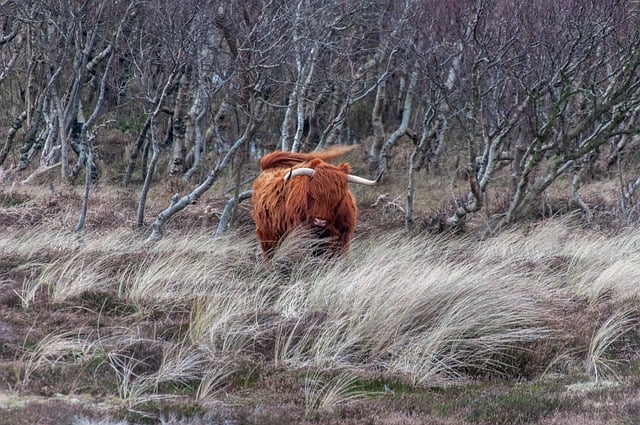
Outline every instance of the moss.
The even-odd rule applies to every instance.
[[[19,193],[7,193],[5,194],[0,194],[0,206],[5,207],[13,207],[23,205],[29,201],[28,197]]]
[[[369,393],[383,393],[396,395],[408,393],[415,391],[414,387],[400,380],[389,378],[379,377],[374,379],[359,379],[354,382],[354,385],[360,390]]]
[[[569,398],[560,397],[542,387],[534,387],[517,385],[504,394],[483,393],[478,397],[469,401],[469,411],[466,415],[466,419],[473,423],[510,424],[519,424],[538,423],[540,419],[557,411],[571,409],[581,404]]]

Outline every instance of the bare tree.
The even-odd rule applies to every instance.
[[[640,58],[638,54],[640,39],[636,18],[616,8],[616,4],[612,3],[597,7],[586,5],[571,11],[554,11],[557,19],[569,24],[559,38],[555,33],[556,45],[548,45],[542,52],[554,66],[549,67],[546,74],[525,85],[533,106],[527,109],[529,122],[533,123],[532,128],[532,139],[520,159],[522,173],[516,176],[516,189],[507,213],[499,224],[507,224],[531,213],[544,190],[558,177],[586,159],[600,147],[619,134],[636,130],[628,127],[634,123],[631,118],[640,106]]]
[[[591,206],[580,195],[580,184],[592,177],[603,162],[608,173],[622,172],[623,162],[634,146],[640,105],[638,89],[638,13],[627,1],[613,0],[591,4],[571,0],[557,5],[541,0],[470,0],[466,2],[361,0],[230,1],[225,3],[197,0],[173,3],[162,0],[81,3],[8,0],[0,11],[0,107],[0,122],[7,136],[0,143],[2,161],[18,157],[18,168],[27,170],[40,153],[39,172],[58,163],[65,181],[85,171],[85,192],[88,196],[87,177],[98,178],[102,143],[93,148],[104,126],[130,132],[134,140],[123,160],[122,183],[131,187],[136,169],[141,169],[142,181],[137,223],[143,225],[147,193],[155,182],[167,179],[178,191],[193,183],[190,196],[176,196],[171,209],[156,219],[155,238],[171,215],[195,200],[225,173],[235,181],[230,212],[248,192],[247,164],[270,149],[308,150],[338,143],[370,142],[366,164],[372,174],[390,164],[401,143],[406,144],[407,195],[405,226],[411,227],[415,187],[426,174],[445,174],[455,167],[456,177],[466,180],[442,223],[446,226],[462,227],[471,213],[486,212],[491,230],[534,216],[547,188],[562,176],[570,176],[566,194],[588,219]],[[640,179],[619,175],[623,208],[630,206]],[[508,202],[498,210],[487,211],[487,190],[498,190]]]
[[[80,139],[82,125],[78,123],[79,112],[83,103],[91,109],[102,102],[99,97],[101,79],[99,75],[108,57],[112,60],[117,48],[111,44],[112,36],[119,32],[118,13],[129,13],[134,3],[107,6],[108,2],[103,2],[93,5],[81,5],[70,2],[52,4],[37,2],[20,3],[14,10],[15,17],[26,24],[25,43],[26,86],[24,91],[27,131],[20,149],[20,161],[18,169],[26,169],[37,151],[45,147],[51,152],[43,152],[43,157],[50,158],[53,151],[60,154],[62,177],[68,177],[68,148],[72,146],[79,158],[74,169],[76,175],[82,167],[87,154]],[[92,174],[96,175],[96,164],[91,163]]]
[[[175,214],[183,209],[188,205],[197,201],[218,179],[221,173],[225,171],[238,151],[246,148],[264,114],[264,103],[261,97],[255,95],[260,93],[259,87],[262,82],[261,76],[253,73],[254,61],[259,60],[256,35],[260,27],[265,24],[264,9],[252,10],[247,9],[250,5],[244,4],[237,10],[230,10],[221,5],[215,12],[215,20],[217,27],[221,29],[222,37],[233,60],[228,63],[235,75],[229,84],[240,88],[234,96],[227,96],[224,101],[235,102],[234,108],[239,121],[238,125],[244,129],[240,135],[218,163],[209,173],[207,178],[187,195],[182,197],[176,193],[171,199],[169,207],[160,213],[152,226],[152,232],[149,239],[154,240],[161,237],[166,222]],[[239,19],[233,20],[234,13],[240,13]]]
[[[148,119],[151,130],[152,144],[153,153],[149,167],[148,167],[144,182],[140,195],[137,212],[137,218],[136,223],[137,227],[142,227],[144,223],[144,215],[147,198],[156,164],[158,160],[160,152],[160,147],[154,124],[154,121],[160,112],[170,87],[173,83],[176,77],[177,72],[177,68],[175,68],[168,77],[156,102],[155,108]]]
[[[0,167],[4,162],[12,145],[15,136],[18,131],[22,126],[22,122],[23,123],[27,116],[26,112],[22,112],[15,120],[11,126],[6,138],[4,145],[0,151]]]
[[[408,0],[397,3],[399,16],[395,19],[385,14],[380,15],[380,26],[389,28],[386,33],[381,32],[377,55],[380,78],[378,80],[375,99],[372,109],[371,119],[373,138],[368,155],[368,163],[369,173],[373,176],[386,168],[389,150],[409,129],[409,120],[413,112],[413,103],[418,77],[418,61],[414,60],[409,72],[411,81],[406,91],[402,89],[406,73],[398,69],[393,69],[400,79],[398,94],[399,94],[399,103],[404,103],[399,109],[402,116],[397,129],[385,140],[386,133],[383,116],[386,103],[387,80],[392,70],[391,63],[403,53],[406,57],[411,56],[412,48],[405,41],[404,33],[410,28],[410,16],[416,6],[415,2]]]
[[[418,77],[418,62],[416,61],[411,72],[409,79],[409,83],[404,94],[404,100],[402,110],[402,117],[399,125],[389,136],[385,141],[380,150],[378,164],[378,173],[383,172],[387,166],[388,159],[391,147],[402,137],[411,133],[409,126],[409,121],[413,113],[414,99]]]
[[[172,127],[173,140],[172,151],[169,174],[174,175],[182,174],[184,171],[184,165],[186,150],[185,142],[187,123],[189,117],[187,108],[191,100],[191,96],[193,77],[193,73],[192,64],[186,63],[181,69],[177,92],[173,110]]]
[[[507,210],[491,224],[496,227],[512,223],[533,213],[542,194],[557,178],[572,169],[600,146],[627,129],[628,118],[637,106],[637,32],[627,30],[634,27],[635,18],[628,8],[616,9],[616,2],[599,5],[550,5],[544,2],[477,1],[465,21],[469,23],[466,30],[461,32],[459,42],[443,43],[436,47],[442,49],[454,48],[447,54],[434,51],[434,56],[453,58],[449,67],[435,68],[434,80],[440,81],[448,111],[454,111],[455,126],[447,125],[447,131],[463,135],[466,142],[466,174],[469,185],[469,192],[456,200],[456,207],[445,223],[451,226],[462,226],[468,214],[480,211],[484,204],[484,194],[499,171],[508,167],[512,169],[513,193]],[[532,26],[542,22],[543,31],[535,31]],[[464,46],[458,54],[456,46]]]
[[[96,122],[102,111],[107,83],[112,63],[113,63],[122,32],[125,24],[129,18],[129,13],[135,6],[133,0],[123,12],[116,27],[115,33],[112,38],[99,56],[108,55],[99,83],[99,92],[94,104],[92,113],[86,121],[82,123],[82,127],[80,131],[80,135],[82,154],[80,158],[84,156],[85,174],[85,182],[80,217],[75,229],[77,233],[81,232],[84,228],[88,206],[89,194],[91,183],[98,177],[93,175],[94,157],[94,150],[93,141],[96,135]],[[96,62],[95,58],[87,65],[90,70],[94,67]]]
[[[171,200],[170,206],[160,213],[156,218],[152,227],[152,231],[148,239],[150,242],[158,239],[162,236],[165,224],[167,220],[190,204],[194,203],[218,180],[220,173],[226,169],[237,150],[245,144],[252,135],[255,129],[256,123],[250,120],[243,134],[233,145],[222,160],[210,173],[206,180],[194,189],[187,195],[181,198],[176,194]]]

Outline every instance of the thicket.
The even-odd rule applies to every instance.
[[[166,219],[202,196],[221,175],[234,175],[234,199],[248,188],[256,158],[273,149],[306,151],[337,143],[363,145],[357,171],[374,176],[383,168],[407,189],[400,201],[407,229],[414,226],[416,189],[429,175],[463,179],[463,183],[440,200],[438,227],[463,227],[470,213],[487,212],[486,230],[492,231],[536,215],[550,185],[564,181],[563,199],[592,221],[595,206],[581,197],[581,183],[607,178],[617,180],[616,214],[632,218],[639,181],[637,166],[640,40],[637,2],[613,0],[587,3],[509,0],[439,1],[283,1],[217,2],[198,0],[176,2],[154,1],[45,2],[4,0],[0,9],[0,163],[8,181],[24,181],[34,174],[54,169],[56,178],[65,182],[83,177],[87,199],[96,180],[116,182],[139,194],[136,225],[145,225],[146,201],[150,188],[162,184],[179,193],[154,226],[154,235],[160,236]],[[497,190],[502,201],[487,208],[487,194]],[[82,231],[88,205],[85,201],[76,228]]]

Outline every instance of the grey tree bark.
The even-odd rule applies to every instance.
[[[11,126],[9,130],[4,144],[0,150],[0,166],[2,166],[12,146],[16,133],[19,131],[27,117],[26,111],[23,111],[14,121]]]
[[[174,215],[183,209],[188,205],[193,203],[199,199],[218,179],[221,172],[226,169],[238,149],[250,138],[254,131],[256,126],[255,120],[251,119],[241,137],[236,141],[220,163],[209,173],[208,178],[187,195],[180,198],[179,194],[174,195],[171,199],[170,205],[157,216],[152,226],[152,230],[147,241],[155,241],[163,236],[165,223]]]
[[[157,100],[155,108],[150,116],[150,122],[151,142],[153,151],[151,160],[146,172],[144,182],[141,191],[138,204],[136,220],[136,226],[141,228],[144,224],[144,214],[147,198],[156,164],[158,160],[160,148],[158,138],[154,126],[154,122],[162,107],[170,86],[172,85],[175,79],[178,69],[174,68],[168,77]]]

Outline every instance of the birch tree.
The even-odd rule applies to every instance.
[[[513,190],[508,209],[490,225],[495,228],[526,218],[533,214],[544,191],[561,176],[569,172],[595,150],[621,132],[628,131],[628,119],[638,104],[638,33],[634,15],[616,9],[615,2],[599,5],[550,5],[545,2],[518,2],[515,9],[501,2],[478,2],[475,11],[476,17],[472,35],[465,47],[463,62],[467,63],[465,88],[470,94],[469,98],[446,96],[451,109],[462,111],[457,118],[467,142],[469,193],[458,200],[456,209],[446,220],[447,225],[460,226],[468,214],[479,211],[483,205],[483,194],[491,184],[496,171],[508,166],[512,168]],[[542,30],[534,31],[531,24],[545,22]],[[495,19],[502,24],[497,28]]]
[[[98,85],[98,95],[94,102],[91,114],[86,121],[82,122],[82,127],[80,131],[81,149],[80,159],[84,156],[85,174],[85,180],[80,217],[76,226],[75,231],[80,233],[83,229],[85,224],[89,198],[89,194],[91,183],[98,177],[93,174],[94,160],[94,150],[93,141],[96,136],[96,122],[102,111],[108,78],[110,74],[112,64],[119,46],[120,38],[131,11],[135,6],[135,2],[130,2],[127,7],[123,12],[116,24],[115,33],[103,50],[101,54],[108,55]],[[89,63],[90,68],[95,65],[93,61]]]
[[[389,28],[385,33],[381,33],[377,55],[379,77],[377,83],[376,94],[371,115],[373,138],[368,155],[368,164],[369,172],[372,176],[378,174],[386,168],[390,148],[408,131],[409,120],[413,112],[413,101],[419,76],[418,61],[414,60],[412,65],[405,63],[409,71],[403,73],[401,69],[391,69],[391,63],[399,56],[411,56],[411,45],[403,41],[405,32],[413,30],[410,24],[410,14],[415,12],[416,3],[408,0],[397,4],[399,16],[395,18],[388,17],[385,13],[380,15],[380,26]],[[387,98],[387,81],[392,70],[401,77],[398,91],[399,103],[403,106],[398,108],[402,117],[398,126],[387,139],[383,114]],[[408,89],[403,91],[405,76],[408,72],[410,80]]]
[[[149,240],[156,240],[162,236],[166,222],[174,215],[199,199],[219,178],[222,172],[226,170],[236,154],[247,147],[248,143],[264,116],[264,102],[261,96],[260,86],[264,81],[261,75],[253,72],[258,67],[256,61],[260,60],[262,48],[273,47],[270,43],[265,47],[260,44],[257,38],[257,34],[266,34],[268,27],[264,32],[258,30],[269,21],[264,13],[266,9],[248,10],[249,4],[243,4],[238,9],[225,7],[221,5],[215,10],[214,22],[221,32],[223,41],[226,45],[226,51],[232,59],[228,64],[227,75],[234,74],[233,78],[227,84],[240,88],[234,96],[226,96],[225,101],[231,102],[239,119],[239,125],[243,129],[236,140],[215,166],[210,171],[205,180],[183,197],[178,192],[172,196],[169,206],[158,214],[153,224]]]

